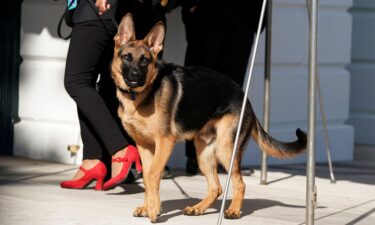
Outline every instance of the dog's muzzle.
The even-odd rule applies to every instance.
[[[131,88],[135,88],[143,86],[145,83],[145,76],[143,76],[140,72],[136,71],[131,71],[125,75],[124,78],[125,83]]]

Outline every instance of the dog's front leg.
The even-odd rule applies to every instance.
[[[145,174],[144,178],[146,195],[145,203],[147,208],[147,215],[151,222],[156,222],[157,216],[160,215],[161,211],[160,195],[159,194],[160,181],[162,177],[163,172],[171,154],[175,143],[175,139],[170,137],[161,137],[156,140],[155,145],[155,151],[151,166],[149,172]]]
[[[147,177],[150,171],[154,155],[154,145],[151,149],[151,147],[147,148],[143,147],[144,146],[137,145],[141,158],[142,164],[143,174],[143,178]],[[140,217],[147,217],[147,192],[145,192],[145,194],[144,205],[142,206],[137,207],[133,213],[133,216]],[[144,180],[145,185],[146,187],[146,182],[144,178]]]

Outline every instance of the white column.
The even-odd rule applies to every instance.
[[[348,122],[355,127],[355,144],[356,142],[355,158],[363,160],[374,161],[375,159],[375,40],[375,32],[374,28],[375,20],[375,1],[371,0],[355,0],[352,8],[350,11],[353,17],[352,48],[352,62],[349,68],[351,75],[350,121]]]
[[[76,144],[79,140],[79,129],[75,103],[68,95],[64,88],[63,81],[65,66],[65,61],[69,42],[58,38],[56,30],[58,22],[64,10],[65,1],[37,0],[25,0],[22,4],[21,39],[21,56],[23,59],[20,69],[19,108],[19,114],[21,121],[15,125],[14,148],[15,155],[38,159],[43,159],[69,163],[75,163],[77,159],[71,156],[67,149],[67,144]]]

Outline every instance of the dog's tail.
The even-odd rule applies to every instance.
[[[252,128],[251,135],[252,137],[258,145],[266,154],[276,158],[285,159],[291,158],[301,152],[306,148],[307,142],[307,137],[306,133],[297,128],[296,133],[298,140],[292,142],[282,142],[275,139],[265,132],[263,128],[257,119]]]

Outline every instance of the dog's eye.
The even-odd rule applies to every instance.
[[[121,57],[122,59],[128,62],[131,62],[132,60],[133,59],[131,54],[129,53],[130,54],[122,55]]]
[[[149,58],[143,57],[142,58],[140,62],[140,66],[145,67],[149,64],[150,60]]]

